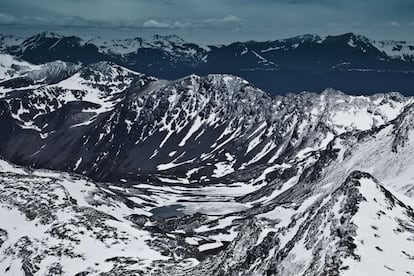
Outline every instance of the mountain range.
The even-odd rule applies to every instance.
[[[359,96],[348,95],[335,89],[325,89],[322,93],[302,92],[297,94],[271,95],[245,79],[229,74],[188,75],[171,81],[136,71],[111,61],[91,60],[87,62],[54,60],[46,63],[41,58],[52,59],[47,53],[33,55],[38,61],[31,63],[26,55],[35,41],[27,40],[7,49],[15,54],[0,54],[0,242],[0,271],[2,275],[374,275],[414,275],[414,161],[414,98],[396,92]],[[406,56],[395,59],[396,64],[410,61]],[[90,44],[83,44],[84,49],[96,49]],[[59,44],[67,40],[59,36]],[[169,40],[180,41],[176,36]]]
[[[414,44],[406,41],[376,41],[357,34],[349,33],[333,36],[304,35],[286,39],[261,42],[253,41],[232,43],[227,45],[204,45],[188,42],[175,35],[160,36],[156,35],[149,39],[140,38],[109,40],[98,37],[65,36],[53,33],[45,32],[26,38],[22,38],[9,35],[0,36],[0,52],[13,55],[31,63],[38,64],[59,60],[86,65],[103,61],[110,61],[135,71],[163,79],[174,80],[194,73],[203,76],[210,74],[231,74],[245,79],[262,89],[273,94],[295,93],[305,91],[321,92],[328,87],[344,91],[350,94],[371,94],[396,91],[408,95],[413,95],[414,77]]]

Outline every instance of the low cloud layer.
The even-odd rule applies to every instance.
[[[349,32],[355,32],[379,39],[410,39],[414,30],[414,0],[350,0],[346,1],[338,0],[211,0],[121,0],[116,1],[108,0],[38,0],[34,1],[20,0],[0,0],[0,27],[52,30],[56,28],[100,29],[111,30],[129,30],[136,33],[142,31],[178,33],[199,40],[220,42],[228,41],[257,39],[262,40],[286,37],[305,33],[334,34]]]
[[[88,19],[78,16],[49,17],[31,16],[15,16],[5,13],[0,13],[0,26],[29,27],[37,27],[41,28],[56,27],[65,28],[63,27],[96,28],[107,28],[116,29],[120,28],[129,29],[183,29],[232,29],[240,27],[242,24],[242,19],[234,15],[230,15],[220,18],[207,18],[196,20],[187,19],[181,20],[173,20],[158,18],[151,18],[143,20],[114,19],[110,20]]]
[[[243,20],[237,16],[233,15],[228,15],[221,18],[208,18],[197,20],[188,20],[182,21],[174,20],[176,21],[171,21],[160,19],[150,19],[145,21],[142,25],[143,28],[162,29],[232,29],[237,28],[241,26]]]

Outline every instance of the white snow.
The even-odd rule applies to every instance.
[[[5,249],[10,247],[15,249],[18,242],[25,239],[29,239],[31,249],[35,250],[33,254],[45,255],[45,259],[40,259],[36,275],[44,275],[52,263],[58,262],[66,274],[73,275],[81,271],[98,268],[101,272],[106,272],[112,269],[114,264],[106,260],[115,257],[126,257],[138,260],[139,268],[144,269],[150,266],[154,260],[165,260],[169,258],[150,248],[146,241],[153,239],[149,233],[132,226],[124,217],[135,212],[124,205],[118,204],[102,196],[102,192],[94,184],[78,177],[72,178],[69,174],[44,171],[39,171],[35,174],[21,171],[13,166],[2,161],[0,166],[2,170],[6,170],[13,174],[18,173],[26,178],[19,178],[18,182],[10,175],[6,178],[2,178],[4,185],[8,185],[8,189],[1,191],[16,195],[9,201],[2,201],[0,205],[0,214],[1,228],[7,232],[7,238],[1,246],[2,254],[0,261],[0,270],[4,272],[8,268],[6,275],[22,275],[21,264],[18,255]],[[45,207],[57,217],[50,223],[40,223],[38,218],[29,221],[25,214],[20,212],[13,204],[19,203],[30,207],[34,201],[40,202],[50,199],[52,203]],[[105,212],[116,219],[102,218],[102,224],[96,228],[87,228],[82,221],[84,215],[81,206]],[[52,235],[51,230],[56,227],[66,231],[71,238],[80,241],[78,242]],[[75,257],[64,254],[50,254],[58,250],[66,250],[73,252]],[[72,198],[77,201],[68,205],[68,198]],[[103,234],[103,238],[97,238],[98,231]],[[73,209],[72,204],[76,204],[77,208]],[[96,202],[101,202],[97,206]]]
[[[227,227],[231,225],[234,219],[243,218],[239,216],[229,216],[218,220],[218,224],[215,226],[213,226],[211,227],[207,225],[203,225],[198,228],[194,229],[194,231],[198,233],[203,232],[211,231],[213,230],[222,229]]]
[[[77,170],[82,161],[82,157],[80,157],[77,161],[75,165],[74,170],[75,172]]]
[[[232,163],[223,162],[219,162],[215,164],[216,169],[214,169],[213,174],[212,176],[217,178],[222,177],[229,174],[234,172],[235,170],[233,167],[233,166],[235,162],[234,160]]]
[[[215,242],[213,243],[207,243],[199,246],[198,248],[200,252],[213,249],[218,248],[224,245],[222,244],[224,243],[219,242]]]
[[[189,138],[201,127],[203,123],[200,117],[198,116],[196,116],[196,117],[193,124],[188,132],[181,142],[179,144],[180,147],[184,146]]]
[[[361,255],[360,262],[346,258],[344,265],[349,265],[349,270],[344,270],[343,275],[407,275],[413,271],[413,260],[408,256],[414,256],[414,241],[409,231],[398,231],[401,227],[397,220],[404,218],[408,219],[404,210],[398,205],[391,208],[390,204],[378,187],[371,179],[364,178],[359,181],[361,185],[359,189],[366,200],[360,203],[358,212],[352,221],[357,225],[356,254]],[[380,211],[384,212],[384,215],[378,215]]]

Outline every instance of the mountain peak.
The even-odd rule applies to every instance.
[[[63,38],[64,36],[53,32],[47,31],[43,31],[45,32],[42,32],[33,36],[33,37],[42,38]]]
[[[152,37],[152,41],[156,42],[157,41],[167,41],[171,43],[185,43],[186,41],[180,37],[174,34],[172,35],[161,35],[157,34]]]
[[[346,96],[346,94],[341,91],[331,88],[328,88],[324,90],[321,94],[321,95],[330,96]]]
[[[362,44],[366,44],[371,42],[371,40],[364,36],[350,32],[345,34],[337,35],[330,35],[326,36],[323,42],[340,43],[346,43],[351,46]]]
[[[322,37],[316,34],[305,34],[297,36],[291,38],[287,40],[293,40],[303,42],[316,42],[321,40],[322,38]]]

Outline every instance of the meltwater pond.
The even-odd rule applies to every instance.
[[[164,206],[155,208],[151,210],[151,213],[157,218],[163,218],[180,217],[185,215],[182,211],[184,207],[183,205],[178,204],[174,204],[172,205]]]

